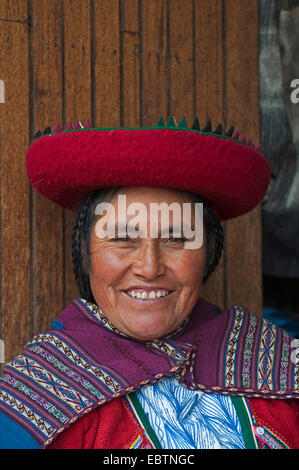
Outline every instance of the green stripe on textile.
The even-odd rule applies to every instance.
[[[241,429],[246,449],[258,449],[255,438],[253,433],[251,424],[249,411],[247,406],[244,401],[244,398],[239,396],[230,396],[240,422]]]
[[[155,448],[156,449],[162,449],[162,447],[160,443],[156,434],[152,428],[142,407],[138,399],[136,392],[134,392],[127,395],[127,399],[131,402],[132,407],[133,407],[137,417],[144,428],[148,436]]]

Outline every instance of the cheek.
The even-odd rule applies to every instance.
[[[182,285],[193,287],[194,286],[201,285],[205,267],[205,258],[204,253],[200,250],[199,252],[194,250],[184,250],[184,252],[173,260],[173,268],[176,274],[176,278],[180,280]]]
[[[91,254],[90,259],[90,279],[105,284],[109,284],[120,278],[126,268],[127,262],[126,258],[117,254],[111,249],[99,248]]]

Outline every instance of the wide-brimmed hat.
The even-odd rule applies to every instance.
[[[232,126],[226,133],[221,124],[212,132],[210,120],[201,131],[197,117],[189,129],[184,117],[178,126],[172,116],[165,125],[161,117],[156,127],[124,128],[95,128],[87,121],[84,126],[78,120],[73,128],[71,123],[63,130],[59,124],[52,129],[48,127],[43,132],[38,131],[27,151],[26,162],[28,177],[34,188],[47,198],[65,209],[75,210],[81,201],[91,192],[103,188],[123,186],[150,186],[177,189],[197,194],[207,200],[220,219],[224,220],[243,215],[257,206],[265,195],[270,179],[270,167],[268,161],[249,139],[241,136]]]

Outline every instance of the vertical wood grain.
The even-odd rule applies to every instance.
[[[121,125],[127,127],[135,127],[140,125],[140,42],[139,19],[139,0],[121,0],[121,106]]]
[[[200,119],[201,129],[210,118],[214,130],[219,122],[224,123],[224,94],[225,96],[224,43],[223,12],[222,3],[218,0],[210,0],[208,9],[204,0],[195,0],[194,4],[195,26],[195,114]],[[201,296],[207,300],[212,302],[222,308],[227,308],[225,284],[225,269],[226,247],[224,247],[223,253],[220,261],[216,269],[209,279],[202,287]],[[224,231],[227,223],[222,223]]]
[[[64,110],[65,123],[72,122],[73,126],[76,120],[80,120],[84,124],[85,120],[91,116],[92,87],[91,68],[91,15],[90,0],[64,0]],[[64,225],[65,287],[65,303],[66,305],[75,297],[79,295],[74,276],[71,252],[71,241],[73,226],[77,215],[71,211],[64,211],[64,216],[65,220]]]
[[[224,42],[223,13],[222,2],[218,0],[210,0],[208,9],[205,0],[194,0],[195,30],[195,84],[196,88],[195,97],[195,106],[196,114],[200,118],[201,124],[205,124],[210,118],[215,129],[217,124],[224,121],[224,76],[225,72],[224,67]]]
[[[25,155],[29,140],[29,102],[28,95],[29,85],[28,62],[28,19],[27,2],[16,2],[4,0],[0,2],[0,73],[5,85],[5,103],[0,104],[1,162],[1,265],[1,335],[5,343],[6,361],[10,360],[14,355],[18,353],[31,334],[30,293],[30,228],[29,205],[29,186],[25,166]]]
[[[227,105],[226,114],[227,123],[236,123],[242,135],[244,133],[254,141],[258,143],[260,138],[259,119],[259,84],[258,61],[258,0],[249,1],[243,0],[236,2],[232,0],[226,0],[225,4],[226,12],[225,18],[226,38],[226,101]],[[261,231],[260,206],[252,212],[246,215],[227,222],[227,294],[228,304],[237,303],[245,305],[256,314],[260,314],[262,307]]]
[[[61,208],[47,200],[36,191],[32,189],[32,220],[32,251],[31,255],[32,275],[32,292],[33,330],[34,334],[48,329],[51,322],[64,306],[63,289],[63,212]],[[32,92],[32,128],[36,131],[62,122],[62,19],[61,15],[62,9],[61,0],[52,0],[49,4],[48,0],[40,0],[36,2],[29,2],[30,10],[32,14],[31,62],[33,75]]]
[[[168,35],[167,0],[153,0],[149,2],[144,0],[141,4],[142,50],[142,87],[141,91],[142,121],[142,126],[151,126],[156,125],[160,115],[166,120],[168,112],[169,65],[168,48]]]
[[[195,94],[194,71],[194,31],[193,0],[187,0],[183,2],[179,0],[172,0],[168,2],[169,28],[169,52],[170,56],[169,99],[169,111],[170,115],[175,115],[177,122],[185,115],[190,127],[194,118],[194,100]]]
[[[92,57],[93,73],[92,80],[94,93],[91,105],[93,106],[93,117],[94,124],[98,127],[116,127],[120,125],[120,15],[119,0],[111,0],[108,2],[105,0],[94,0],[92,34],[92,41],[93,53]]]

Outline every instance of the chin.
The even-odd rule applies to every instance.
[[[128,334],[132,337],[138,340],[143,341],[149,341],[154,340],[167,335],[173,331],[174,329],[161,328],[161,325],[153,326],[155,325],[149,326],[151,325],[144,325],[140,328],[136,328],[136,323],[133,328],[130,329],[130,333],[126,333]]]
[[[149,335],[145,335],[143,336],[136,333],[135,335],[134,333],[130,336],[133,338],[139,341],[147,342],[148,341],[154,341],[164,336],[166,335],[162,333],[161,333]]]

